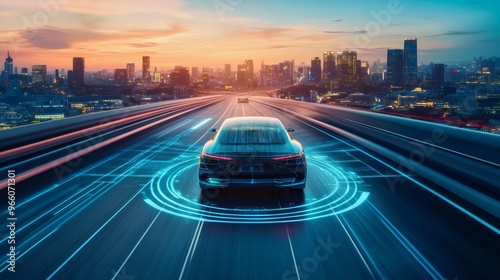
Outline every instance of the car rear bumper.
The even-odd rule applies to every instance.
[[[297,156],[293,155],[286,156],[264,157],[248,158],[244,157],[210,156],[201,156],[198,168],[199,183],[201,188],[225,188],[231,186],[247,187],[264,186],[273,186],[281,188],[303,188],[305,184],[307,169],[305,156],[301,154]]]
[[[249,174],[213,173],[209,171],[204,171],[200,170],[199,177],[200,187],[209,188],[243,187],[251,187],[272,186],[280,188],[291,188],[300,186],[305,184],[306,180],[306,172],[296,172],[293,174],[261,174],[257,173]]]

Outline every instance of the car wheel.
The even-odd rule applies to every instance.
[[[213,190],[216,188],[212,187],[211,187],[205,184],[201,183],[199,185],[200,189],[205,190]]]
[[[293,190],[301,190],[305,189],[305,183],[298,185],[290,188]]]

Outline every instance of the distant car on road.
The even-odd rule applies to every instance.
[[[215,127],[210,130],[217,134],[205,144],[201,153],[198,167],[199,185],[201,189],[225,188],[231,186],[251,187],[256,186],[273,186],[282,188],[305,189],[307,171],[306,158],[302,145],[288,134],[294,129],[286,129],[278,118],[264,117],[236,117],[225,120],[218,131]]]
[[[249,103],[249,99],[247,98],[238,98],[238,103]]]

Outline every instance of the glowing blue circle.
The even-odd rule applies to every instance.
[[[201,202],[188,196],[186,190],[186,186],[179,182],[183,177],[196,178],[196,168],[198,159],[194,157],[171,164],[155,176],[151,182],[145,199],[146,203],[155,208],[166,213],[185,218],[210,222],[227,223],[283,223],[304,221],[337,215],[351,210],[362,204],[368,197],[370,193],[360,191],[358,184],[360,180],[355,174],[344,171],[327,160],[320,157],[308,157],[308,182],[320,183],[327,192],[320,196],[313,193],[304,194],[308,201],[295,205],[287,205],[269,209],[256,207],[251,209],[230,208]],[[194,188],[197,194],[201,193],[196,180],[187,188]],[[307,186],[304,192],[314,189],[319,190],[318,186]]]

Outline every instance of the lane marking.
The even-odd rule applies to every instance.
[[[181,280],[183,276],[188,260],[191,261],[192,258],[198,242],[199,237],[201,233],[202,228],[204,224],[204,221],[201,216],[200,219],[198,223],[189,248],[179,277],[179,280]]]
[[[200,123],[191,128],[192,130],[196,130],[197,129],[203,125],[211,120],[211,118],[208,118],[206,119]]]
[[[300,275],[299,273],[297,264],[291,240],[288,227],[287,224],[285,224],[288,240],[291,252],[294,265],[296,274],[297,276],[297,280],[300,280]],[[282,208],[280,203],[278,194],[276,189],[275,192],[276,196],[280,209]]]
[[[246,116],[244,107],[245,106],[241,105],[242,106],[243,116]]]
[[[351,236],[351,235],[344,225],[340,218],[335,212],[333,208],[330,207],[331,211],[335,213],[335,215],[335,216],[341,225],[357,252],[364,264],[367,269],[372,276],[372,277],[376,279],[375,275],[374,274],[370,268],[367,262],[363,256],[361,252]],[[368,257],[370,259],[378,273],[382,276],[382,275],[378,269],[374,262],[366,251],[367,250],[364,250]]]
[[[424,268],[434,279],[445,279],[432,265],[404,235],[380,212],[372,203],[368,202],[372,209],[374,209],[378,218],[384,225],[398,240],[405,248]]]
[[[116,278],[123,268],[129,259],[142,241],[145,236],[148,232],[157,219],[161,212],[160,210],[148,227],[139,240],[134,247],[125,260],[116,272],[112,279],[113,280]]]
[[[297,275],[297,279],[300,280],[300,275],[299,273],[297,264],[293,248],[291,241],[290,235],[289,232],[287,224],[286,226],[285,224],[288,240],[291,251],[294,264],[296,273]]]
[[[45,229],[56,223],[60,225],[65,223],[82,211],[82,210],[95,201],[106,192],[115,187],[121,180],[115,180],[118,179],[122,179],[127,176],[118,177],[112,180],[114,181],[107,182],[110,186],[98,196],[93,196],[86,199],[85,202],[92,198],[92,200],[73,214],[69,213],[66,214],[57,219],[48,226],[43,229]],[[100,164],[107,162],[123,154],[122,152],[116,155],[109,157],[105,160],[100,161],[100,163],[89,167],[82,171],[64,180],[64,182],[57,185],[46,191],[31,198],[29,201],[32,201],[44,194],[76,178],[81,174],[87,172]],[[138,194],[136,194],[121,208],[84,243],[47,279],[52,277],[72,258],[108,223]],[[157,144],[145,150],[141,150],[142,153],[135,156],[130,162],[137,158],[141,158],[146,154],[151,152],[151,154],[146,156],[146,159],[151,157],[172,145],[176,143],[176,141],[171,141],[165,146],[161,147],[162,143]],[[24,229],[50,212],[56,209],[70,199],[70,197],[58,205],[37,218],[19,230],[20,231]],[[131,172],[135,169],[137,169],[144,165],[145,158],[126,170],[122,175]],[[51,232],[33,245],[26,251],[21,256],[23,255],[38,245],[50,235],[60,228],[57,228]],[[128,164],[122,164],[111,171],[106,175],[101,176],[109,176],[114,172],[127,165]],[[72,195],[73,198],[81,192],[90,188],[93,184],[85,188],[81,189],[76,193]],[[31,240],[44,230],[40,230],[34,235],[26,242],[32,241]],[[145,188],[149,184],[144,184],[141,189],[140,192]],[[71,215],[60,223],[59,223],[66,215]],[[70,205],[68,205],[56,213],[57,214]],[[155,149],[159,149],[159,151],[155,151]],[[77,199],[78,200],[86,194]],[[191,109],[186,112],[192,111]]]
[[[500,230],[491,224],[449,199],[416,180],[408,175],[392,166],[380,159],[363,150],[359,149],[362,153],[379,162],[395,172],[431,193],[457,209],[475,220],[496,233],[500,235]],[[357,140],[352,139],[352,137],[360,138],[365,141],[367,140],[346,131],[341,130],[330,125],[313,119],[302,115],[302,118],[306,119],[313,123],[321,123],[316,125],[332,127],[332,131],[336,131],[352,141],[357,142],[361,145]],[[351,144],[336,137],[327,132],[312,125],[298,118],[286,113],[281,112],[281,113],[302,123],[334,139],[340,142],[355,148],[357,148]],[[274,111],[280,112],[273,107],[273,105],[266,105],[271,107]],[[481,208],[486,211],[482,206],[476,205],[477,207]],[[290,110],[282,109],[287,111],[292,112]],[[454,192],[447,188],[445,188],[449,191]],[[385,147],[379,146],[380,147],[385,149]],[[372,142],[369,143],[376,145]],[[461,197],[466,200],[468,199]],[[476,204],[470,201],[469,202]]]
[[[48,279],[52,279],[70,260],[88,244],[98,233],[102,231],[102,229],[108,225],[115,217],[133,201],[137,196],[143,192],[143,189],[148,185],[146,185],[143,187],[134,195],[118,210],[102,225],[81,245],[50,275],[46,278]]]

